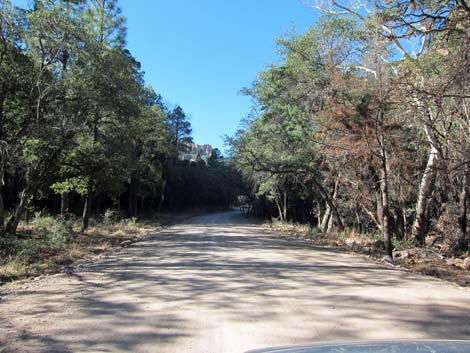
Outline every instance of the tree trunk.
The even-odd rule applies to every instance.
[[[398,208],[395,208],[393,213],[395,222],[394,230],[393,232],[398,240],[403,240],[405,236],[405,217],[404,212],[402,208],[396,207]]]
[[[319,201],[317,204],[317,227],[320,227],[322,221],[321,208]]]
[[[134,208],[133,203],[134,205],[134,195],[132,189],[130,189],[129,197],[128,198],[128,202],[127,213],[128,217],[132,217],[134,216],[133,212]]]
[[[460,205],[460,214],[458,219],[461,232],[459,243],[463,246],[468,246],[467,232],[468,218],[467,214],[468,210],[468,203],[470,195],[470,169],[467,165],[465,172],[459,203]]]
[[[61,195],[61,203],[60,214],[63,216],[67,213],[69,212],[69,203],[70,205],[69,197],[69,193],[64,193],[62,194]]]
[[[328,222],[327,225],[326,233],[331,233],[333,230],[334,226],[333,221],[333,217],[330,217]]]
[[[382,233],[383,223],[383,205],[381,187],[381,183],[380,179],[378,179],[376,193],[375,191],[376,207],[376,220],[378,220],[380,233],[381,231]]]
[[[384,149],[382,149],[381,178],[381,188],[382,210],[382,236],[385,246],[385,254],[393,258],[391,235],[390,226],[390,219],[389,196],[388,176],[387,163],[387,157],[386,153]]]
[[[97,191],[94,195],[95,215],[99,215],[101,214],[102,204],[102,194],[98,192]],[[93,210],[90,211],[93,213]]]
[[[4,172],[3,167],[0,167],[1,168],[2,168],[0,172],[0,235],[4,233],[5,227],[5,207],[3,197],[1,190],[4,185]],[[3,114],[4,100],[3,89],[0,93],[0,141],[3,140]]]
[[[82,219],[82,224],[81,231],[83,232],[87,230],[89,226],[89,222],[92,205],[93,193],[93,181],[90,179],[88,183],[87,189],[87,193],[84,205]]]
[[[22,192],[20,198],[20,202],[16,208],[15,212],[13,216],[9,221],[6,227],[6,232],[12,234],[16,234],[17,228],[22,217],[30,201],[30,196],[28,191],[26,187]]]
[[[0,191],[0,235],[2,235],[4,231],[5,225],[5,208],[4,203],[3,196]]]
[[[167,183],[167,179],[164,177],[162,177],[161,184],[161,190],[160,199],[158,207],[158,212],[161,212],[165,198],[165,191]]]
[[[144,212],[145,208],[145,197],[141,195],[140,194],[139,201],[138,207],[139,205],[140,207],[140,211],[139,211],[139,207],[138,208],[138,213],[137,211],[136,215],[139,215],[139,212],[140,212]]]
[[[427,222],[426,212],[429,199],[432,193],[436,174],[435,167],[438,156],[438,151],[434,145],[432,145],[427,164],[421,180],[415,211],[416,213],[412,231],[412,235],[416,242],[422,245],[424,244],[427,228],[426,222]]]
[[[90,175],[88,182],[87,189],[87,193],[83,210],[82,219],[82,224],[81,231],[83,232],[87,230],[89,225],[89,221],[92,208],[93,194],[93,186],[94,182],[92,177]],[[93,125],[92,146],[94,146],[97,141],[98,137],[98,125],[96,120]]]
[[[4,139],[3,137],[4,125],[4,117],[3,119],[4,113],[3,115],[4,108],[4,104],[5,98],[2,92],[0,92],[0,141]]]
[[[358,229],[359,233],[362,233],[363,231],[363,229],[360,218],[360,215],[358,211],[359,210],[359,206],[357,204],[355,208],[355,214],[357,227],[357,231]]]
[[[138,210],[139,197],[140,196],[136,195],[134,202],[133,217],[137,216],[138,212],[139,208]]]
[[[134,179],[131,179],[131,181],[129,185],[128,194],[129,194],[128,199],[127,211],[127,215],[129,218],[135,216],[135,207],[134,205],[136,201],[136,190],[135,183]]]
[[[283,197],[283,216],[285,222],[287,219],[287,194],[288,193],[284,192]]]
[[[280,221],[284,221],[282,208],[279,201],[277,197],[274,199],[278,210],[278,216]]]
[[[377,173],[376,169],[372,165],[372,161],[370,161],[368,167],[368,175],[371,179],[373,183],[373,187],[375,192],[375,216],[372,210],[368,210],[364,205],[363,208],[364,210],[374,222],[380,232],[382,232],[383,208],[382,196],[381,191],[381,182],[380,178]]]
[[[332,227],[328,227],[330,220],[330,216],[332,219],[332,223],[334,220],[336,226],[339,231],[342,231],[344,227],[339,215],[339,213],[336,205],[336,201],[339,183],[337,179],[335,182],[334,191],[332,196],[328,195],[328,194],[323,188],[321,184],[313,180],[315,185],[327,204],[327,208],[322,223],[322,232],[326,232],[331,231]],[[328,211],[329,213],[328,217],[327,217]]]
[[[320,228],[322,232],[323,233],[327,233],[327,227],[329,223],[329,220],[331,216],[331,209],[329,205],[327,204],[325,212],[323,218],[321,222]]]

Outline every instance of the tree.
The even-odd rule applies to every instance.
[[[172,171],[179,157],[180,153],[188,150],[188,144],[192,142],[191,133],[192,131],[190,122],[187,119],[186,115],[180,106],[176,106],[171,112],[167,112],[167,116],[166,123],[169,129],[169,136],[168,144],[170,147],[169,153],[163,156],[163,166],[160,191],[160,200],[158,206],[159,212],[162,208],[165,200],[165,195],[167,183]]]
[[[58,163],[61,152],[68,143],[71,132],[63,110],[56,103],[55,98],[64,97],[64,88],[68,79],[67,72],[80,48],[80,27],[72,13],[73,4],[52,1],[42,2],[36,1],[32,10],[27,12],[25,20],[29,25],[25,26],[24,35],[20,40],[22,46],[28,46],[28,58],[31,62],[31,80],[28,89],[27,103],[22,107],[23,113],[17,117],[13,129],[18,128],[15,137],[15,143],[20,153],[16,166],[17,170],[21,170],[23,188],[20,193],[19,202],[13,215],[8,222],[6,232],[15,233],[19,222],[24,212],[41,191],[45,182],[49,180],[52,174],[54,164]],[[50,126],[51,130],[45,130],[43,126]]]
[[[421,66],[422,58],[426,61],[430,56],[434,43],[447,35],[464,32],[468,23],[469,13],[466,1],[422,1],[418,2],[405,0],[389,1],[376,1],[371,9],[367,1],[351,2],[345,2],[334,0],[316,1],[313,6],[334,16],[346,16],[364,24],[370,36],[379,35],[386,40],[387,45],[394,54],[394,60],[383,60],[392,66],[395,75],[399,75],[407,81],[410,76],[406,66],[411,65],[417,67]],[[422,72],[419,77],[414,76],[413,90],[402,93],[403,104],[411,103],[415,114],[413,118],[414,124],[420,128],[428,141],[429,150],[424,169],[421,175],[415,208],[415,217],[413,225],[413,236],[419,244],[423,244],[428,227],[428,213],[427,207],[434,189],[439,161],[443,161],[441,143],[436,132],[442,124],[430,100],[424,98],[419,92],[427,91],[427,82],[430,72]],[[418,74],[421,70],[413,70],[413,74]],[[411,102],[406,99],[412,98]]]

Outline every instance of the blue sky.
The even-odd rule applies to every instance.
[[[121,0],[120,5],[127,19],[128,35],[128,47],[132,53],[142,64],[147,84],[151,86],[169,102],[173,104],[179,104],[191,118],[194,141],[200,144],[208,143],[224,151],[223,136],[233,134],[239,125],[239,121],[249,113],[251,104],[250,99],[239,94],[240,89],[250,85],[257,75],[268,64],[277,61],[275,38],[283,35],[294,27],[296,32],[303,32],[314,23],[316,16],[313,10],[305,6],[303,0],[125,0]]]

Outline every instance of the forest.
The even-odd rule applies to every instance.
[[[230,139],[233,159],[251,185],[252,192],[245,196],[254,204],[255,214],[264,217],[276,217],[283,221],[308,223],[325,233],[355,232],[361,234],[377,234],[382,239],[385,253],[391,257],[395,242],[405,240],[418,246],[424,245],[430,234],[445,239],[452,250],[465,250],[469,247],[470,127],[470,6],[467,0],[425,0],[355,1],[343,2],[332,0],[308,2],[321,16],[314,26],[301,35],[289,35],[279,39],[279,62],[260,72],[254,84],[243,91],[255,101],[252,112],[236,135]]]
[[[0,353],[25,352],[291,353],[326,352],[470,352],[470,0],[0,0]]]
[[[208,160],[184,161],[179,157],[188,149],[191,139],[191,125],[188,117],[181,106],[169,107],[155,90],[146,84],[140,63],[126,48],[126,34],[125,19],[116,0],[40,0],[31,2],[28,8],[14,6],[9,0],[1,0],[0,5],[0,248],[3,259],[21,250],[17,240],[31,235],[17,231],[22,221],[27,223],[43,214],[80,220],[82,233],[87,230],[91,219],[99,220],[107,212],[127,219],[155,211],[174,211],[198,208],[227,209],[236,199],[240,182],[240,175],[216,148]]]
[[[308,2],[320,16],[305,33],[285,35],[277,40],[279,60],[259,73],[252,85],[241,90],[255,103],[236,134],[226,139],[230,150],[226,159],[216,148],[207,160],[186,161],[182,157],[192,143],[190,119],[181,106],[168,104],[157,91],[145,83],[142,66],[126,47],[125,19],[116,0],[36,0],[25,8],[0,0],[0,251],[4,261],[42,246],[49,255],[72,239],[72,234],[87,234],[90,224],[144,218],[163,211],[225,210],[240,203],[249,204],[256,217],[309,225],[324,235],[352,233],[376,236],[381,242],[381,250],[391,258],[398,241],[423,246],[430,237],[444,239],[451,252],[465,251],[469,249],[470,155],[470,6],[466,0],[399,0],[345,3],[334,0]],[[40,223],[40,233],[30,229]],[[32,251],[38,259],[42,252]]]

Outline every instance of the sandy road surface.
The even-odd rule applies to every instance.
[[[448,339],[470,339],[470,292],[442,282],[385,268],[369,263],[362,258],[310,246],[306,242],[282,239],[275,234],[249,224],[235,212],[195,218],[185,224],[169,228],[165,232],[109,256],[90,267],[70,275],[60,275],[33,282],[3,297],[0,302],[0,340],[7,341],[7,352],[236,352],[268,346],[308,343],[322,341],[419,338]]]

